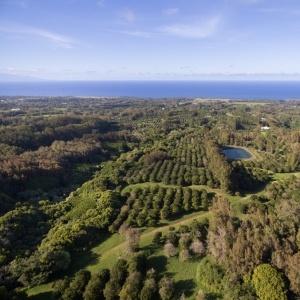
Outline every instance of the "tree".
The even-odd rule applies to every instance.
[[[66,270],[68,268],[71,261],[69,252],[65,251],[56,251],[52,248],[47,248],[47,250],[42,254],[40,259],[41,263],[47,265],[47,269],[48,268],[53,272],[62,270]]]
[[[181,250],[188,249],[191,241],[191,238],[189,233],[182,233],[180,238],[179,241],[179,246]]]
[[[135,252],[139,247],[139,244],[141,233],[139,230],[129,227],[124,224],[120,227],[119,231],[121,234],[125,234],[126,240],[125,246],[124,249],[127,254]]]
[[[167,277],[164,277],[160,280],[159,285],[159,294],[162,300],[167,300],[171,299],[172,296],[175,290],[174,286],[174,282],[171,278]]]
[[[128,272],[139,271],[139,272],[143,272],[144,270],[147,258],[145,253],[144,251],[140,251],[140,252],[133,253],[128,260]]]
[[[17,289],[14,290],[9,293],[9,298],[7,299],[16,300],[23,300],[28,299],[28,297],[26,291],[21,290],[17,288]]]
[[[62,296],[63,300],[73,300],[81,299],[86,286],[88,283],[91,277],[91,275],[90,271],[82,269],[76,273],[74,278],[71,282],[69,287],[65,290]]]
[[[172,244],[176,245],[178,241],[178,236],[177,236],[175,231],[172,230],[172,232],[170,229],[166,235],[166,240],[169,240]]]
[[[192,194],[192,190],[190,188],[186,188],[185,190],[184,188],[184,192],[183,207],[185,211],[187,211],[191,210],[192,205],[191,204]]]
[[[234,226],[232,215],[232,208],[230,204],[227,199],[221,196],[213,199],[213,204],[211,208],[212,215],[213,217],[209,227],[207,239],[207,248],[209,252],[213,255],[216,260],[217,264],[223,264],[228,262],[229,252],[233,244],[235,231]]]
[[[173,244],[168,240],[167,240],[164,246],[164,253],[167,258],[169,258],[175,255],[176,254],[176,250]]]
[[[92,276],[86,287],[83,295],[83,299],[86,300],[100,300],[104,299],[103,290],[110,277],[110,271],[107,269],[102,269],[99,273],[92,275]]]
[[[185,261],[189,259],[190,255],[190,254],[188,249],[182,249],[179,254],[179,260],[181,261]]]
[[[4,287],[6,286],[0,286],[0,299],[7,300],[9,296],[9,294],[6,288]]]
[[[290,282],[290,288],[295,294],[300,295],[300,270],[300,252],[298,252],[292,256],[288,257],[287,262],[287,266],[285,272]]]
[[[287,299],[287,294],[286,296],[287,291],[285,285],[282,275],[274,268],[269,264],[262,264],[257,267],[254,270],[252,281],[256,290],[257,297],[262,300],[283,300]]]
[[[206,300],[207,299],[206,295],[204,291],[200,289],[197,293],[196,298],[195,300]]]
[[[160,231],[155,233],[152,241],[155,245],[159,245],[160,244],[160,240],[162,236],[162,232]]]
[[[223,269],[218,265],[214,263],[206,256],[200,262],[197,267],[196,277],[197,281],[207,288],[209,290],[215,293],[220,293],[222,289],[222,285],[221,285],[224,274],[225,273]]]
[[[154,278],[147,278],[144,283],[143,287],[140,293],[140,299],[143,300],[150,300],[154,299],[154,295],[156,294],[157,290],[157,285]]]
[[[59,280],[55,282],[55,284],[53,294],[53,298],[56,299],[60,299],[65,290],[69,287],[70,283],[70,279],[66,277],[62,280]]]
[[[200,207],[202,203],[201,204],[202,200],[201,202],[200,192],[197,190],[192,190],[192,205],[193,209],[198,210]]]
[[[120,206],[119,196],[117,192],[108,190],[103,192],[102,191],[100,198],[98,199],[97,206],[98,210],[100,211],[102,215],[108,215],[110,221],[112,221],[113,217],[117,217],[117,214],[119,210]]]
[[[120,300],[126,300],[137,299],[140,289],[141,285],[141,281],[142,277],[140,272],[136,271],[130,272],[119,294],[120,298]]]
[[[123,259],[118,259],[115,265],[112,267],[110,275],[110,282],[116,282],[121,285],[124,283],[127,275],[127,261]]]
[[[160,218],[161,220],[165,220],[168,219],[169,215],[170,217],[170,207],[166,205],[164,205],[162,209],[160,211]]]
[[[191,244],[189,248],[193,254],[200,255],[204,255],[206,252],[205,246],[204,245],[200,240],[196,239],[197,240],[194,240]]]
[[[201,225],[195,218],[190,225],[189,227],[190,227],[191,238],[194,239],[203,237],[202,236],[202,235],[201,231],[203,230],[203,226],[201,226]]]
[[[106,300],[114,300],[118,299],[118,295],[121,289],[121,288],[120,284],[116,281],[111,280],[109,281],[108,281],[106,285],[104,291],[103,289],[103,294]]]

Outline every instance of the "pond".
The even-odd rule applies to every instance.
[[[248,152],[245,150],[241,148],[225,147],[222,150],[223,154],[229,159],[247,159],[252,158],[252,155]]]

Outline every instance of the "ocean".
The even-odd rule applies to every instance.
[[[194,97],[209,98],[250,99],[286,100],[293,99],[300,99],[300,81],[39,81],[37,82],[0,82],[0,96],[124,96],[146,98],[162,98],[177,97],[196,98]]]

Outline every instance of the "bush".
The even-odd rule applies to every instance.
[[[252,280],[255,287],[257,296],[263,300],[286,300],[287,298],[286,294],[287,292],[283,278],[281,274],[274,268],[269,264],[262,264],[255,268]]]
[[[221,293],[222,287],[221,283],[224,276],[224,270],[218,265],[214,263],[207,257],[204,257],[198,265],[197,268],[196,278],[198,282],[205,286],[209,291],[217,293]]]

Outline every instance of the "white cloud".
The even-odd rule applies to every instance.
[[[34,28],[24,27],[10,27],[12,26],[6,27],[0,26],[0,31],[14,33],[26,35],[33,35],[41,37],[51,41],[52,42],[56,45],[63,48],[73,48],[73,46],[72,46],[75,42],[74,40],[68,37],[54,33],[47,31]]]
[[[163,35],[167,35],[178,36],[178,37],[195,39],[205,38],[209,37],[216,33],[219,24],[221,19],[218,15],[207,20],[200,22],[189,24],[175,24],[167,26],[164,26],[146,31],[138,31],[140,30],[132,31],[110,31],[110,32],[129,35],[137,37],[147,38],[151,38]]]
[[[205,21],[188,25],[184,24],[172,24],[174,25],[165,26],[159,29],[162,32],[168,35],[178,36],[179,37],[197,39],[201,38],[205,38],[211,36],[216,32],[218,24],[220,23],[220,17],[217,16]]]
[[[73,48],[72,45],[74,42],[73,40],[67,37],[53,33],[46,31],[35,29],[34,30],[30,30],[27,32],[25,33],[33,34],[46,38],[57,44],[58,44],[62,47],[67,48]]]
[[[120,16],[129,22],[134,22],[136,18],[134,13],[129,9],[126,9],[122,11],[119,14]]]
[[[179,11],[179,9],[177,8],[171,8],[163,10],[163,14],[167,16],[173,15],[178,13]]]

